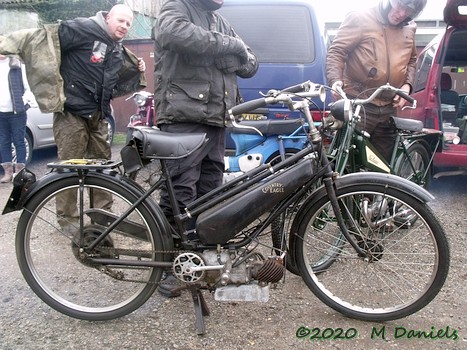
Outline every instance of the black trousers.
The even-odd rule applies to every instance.
[[[202,148],[197,150],[186,158],[175,160],[167,161],[168,168],[173,184],[178,205],[182,213],[187,205],[193,201],[214,189],[222,184],[224,168],[225,142],[225,130],[224,128],[195,123],[179,123],[175,124],[164,124],[159,126],[162,131],[174,133],[207,133],[208,143]],[[163,186],[160,193],[160,206],[164,213],[169,219],[173,215],[168,196],[167,189]]]
[[[392,105],[380,106],[370,105],[365,105],[365,107],[361,112],[362,119],[357,128],[362,131],[367,131],[370,135],[370,141],[386,160],[390,162],[396,138],[396,129],[390,117],[396,115],[396,109]]]

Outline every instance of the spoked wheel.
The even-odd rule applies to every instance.
[[[137,309],[152,295],[162,275],[162,268],[138,266],[125,266],[124,261],[137,262],[163,261],[161,250],[164,250],[161,229],[145,205],[141,204],[119,225],[91,250],[87,248],[101,235],[114,220],[122,215],[138,198],[137,194],[105,178],[88,174],[84,181],[83,202],[85,215],[83,217],[84,224],[81,228],[76,220],[70,220],[66,231],[61,229],[57,217],[56,203],[61,195],[76,194],[78,189],[78,177],[70,177],[59,180],[43,187],[27,204],[20,217],[16,235],[16,252],[20,268],[28,284],[37,295],[51,307],[71,317],[90,320],[107,320],[123,316]],[[105,194],[112,196],[111,209],[107,201],[107,209],[98,209]],[[119,264],[96,263],[97,259],[115,259]]]
[[[412,314],[427,305],[439,292],[447,276],[449,263],[449,252],[448,243],[442,228],[429,207],[416,199],[400,191],[377,184],[356,184],[339,188],[337,194],[341,207],[347,214],[347,225],[356,242],[367,253],[366,257],[358,256],[354,248],[345,240],[339,248],[334,262],[318,274],[312,269],[317,256],[328,250],[330,246],[327,240],[333,240],[339,230],[335,217],[327,196],[322,195],[311,203],[299,226],[295,255],[296,261],[306,284],[318,298],[335,310],[347,316],[363,320],[380,321],[397,319]],[[415,224],[394,225],[394,219],[409,214],[416,217]]]
[[[430,173],[428,169],[430,162],[430,158],[426,149],[422,144],[418,143],[414,143],[408,148],[406,157],[403,153],[396,162],[395,168],[395,172],[397,175],[416,183],[421,186],[427,188],[429,183]]]

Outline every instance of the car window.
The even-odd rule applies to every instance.
[[[284,5],[272,6],[262,6],[252,5],[250,6],[224,6],[220,11],[228,20],[235,30],[252,49],[258,57],[259,62],[264,63],[312,63],[315,59],[314,40],[310,15],[306,8],[301,6],[288,6]]]
[[[420,91],[425,89],[426,85],[433,62],[439,43],[435,43],[430,47],[428,48],[422,53],[417,62],[416,79],[413,88],[414,92]]]

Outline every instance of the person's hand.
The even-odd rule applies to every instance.
[[[404,99],[397,95],[395,95],[393,99],[393,107],[398,108],[402,108],[408,102]],[[400,86],[400,90],[404,91],[405,93],[409,95],[411,90],[411,88],[409,84],[404,84],[401,88]]]
[[[248,62],[249,56],[247,49],[247,47],[241,39],[233,37],[230,38],[229,49],[230,47],[229,53],[231,53],[238,56],[240,61],[240,65],[246,64]]]
[[[340,91],[343,87],[343,83],[341,80],[337,80],[332,84],[331,91],[333,98],[337,100],[342,98],[344,96],[341,96]]]
[[[141,72],[145,72],[146,67],[143,58],[138,58],[138,70]]]
[[[225,73],[233,73],[240,69],[242,65],[241,65],[239,56],[235,55],[224,55],[226,56],[219,57],[215,59],[215,64],[217,68]]]

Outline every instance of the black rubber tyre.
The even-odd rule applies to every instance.
[[[295,242],[295,259],[305,283],[318,298],[336,311],[353,318],[370,321],[383,321],[397,319],[407,316],[423,308],[437,295],[444,283],[448,273],[449,263],[449,251],[448,242],[442,227],[429,206],[404,192],[387,186],[383,184],[349,184],[338,189],[337,194],[342,209],[351,214],[351,233],[363,250],[370,255],[365,259],[357,255],[355,249],[346,241],[341,245],[337,258],[329,268],[317,274],[310,263],[316,261],[316,254],[323,254],[319,248],[328,249],[329,245],[320,238],[327,234],[334,236],[340,230],[336,223],[335,216],[326,195],[322,194],[308,205],[298,227],[298,236]],[[393,219],[399,215],[406,215],[407,211],[416,216],[415,225],[394,225]],[[317,220],[326,223],[316,227]]]
[[[162,275],[162,268],[130,267],[123,265],[99,265],[89,258],[117,259],[120,263],[125,260],[136,261],[162,261],[162,254],[154,252],[164,249],[161,229],[144,203],[138,206],[125,220],[125,225],[119,225],[99,244],[91,251],[84,249],[104,231],[109,223],[100,221],[88,214],[83,215],[84,224],[81,230],[78,221],[70,220],[67,230],[62,230],[57,222],[56,200],[59,195],[76,193],[78,185],[78,176],[61,179],[44,186],[28,201],[20,217],[16,234],[16,254],[22,274],[33,291],[48,305],[61,313],[75,318],[89,320],[109,320],[129,314],[140,307],[153,294]],[[96,200],[104,191],[110,194],[113,200],[111,209],[103,210],[104,216],[111,217],[119,217],[138,197],[135,193],[113,181],[89,173],[84,179],[84,212],[90,213],[95,212]],[[80,252],[79,247],[83,247],[85,253]]]

